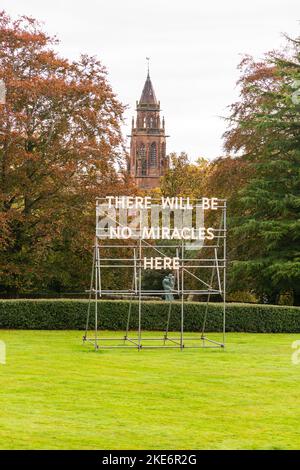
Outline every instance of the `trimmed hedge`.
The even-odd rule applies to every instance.
[[[70,329],[81,330],[85,329],[88,302],[87,300],[51,299],[53,300],[0,300],[0,329],[40,329],[59,330]],[[226,310],[226,331],[264,333],[268,332],[281,333],[300,333],[300,307],[250,304],[234,304],[228,303]],[[125,328],[126,324],[129,304],[128,300],[100,300],[98,304],[99,329],[121,330]],[[168,312],[168,302],[144,301],[142,305],[142,327],[146,330],[164,330]],[[200,331],[202,326],[206,303],[188,302],[185,305],[185,331]],[[212,303],[209,305],[206,331],[221,331],[222,325],[222,304]],[[180,302],[174,302],[171,315],[170,330],[180,330],[180,324],[181,306]],[[138,318],[138,303],[133,301],[130,329],[137,328]],[[90,318],[90,327],[94,328],[94,303],[92,303]]]

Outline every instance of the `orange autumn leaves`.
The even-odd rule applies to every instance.
[[[130,183],[123,178],[125,158],[123,141],[120,128],[124,107],[117,99],[108,82],[106,70],[96,58],[83,55],[76,61],[72,62],[59,56],[56,50],[57,40],[48,36],[34,19],[25,17],[13,21],[5,12],[0,12],[0,79],[4,79],[7,90],[6,105],[0,107],[0,244],[1,259],[0,274],[0,291],[14,291],[45,288],[51,283],[64,285],[66,278],[72,279],[68,273],[67,260],[72,261],[72,269],[82,272],[82,256],[88,256],[93,233],[94,197],[108,194],[127,193],[130,189]]]

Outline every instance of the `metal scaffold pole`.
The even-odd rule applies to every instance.
[[[98,348],[98,271],[99,267],[98,250],[98,241],[96,236],[95,248],[95,252],[96,256],[95,261],[95,350],[99,349]]]
[[[139,259],[138,270],[139,274],[138,285],[138,350],[140,350],[142,346],[141,343],[141,332],[142,312],[142,269],[141,265],[142,259],[142,241],[140,237],[139,239]]]
[[[181,251],[181,289],[180,287],[181,295],[181,318],[180,325],[181,323],[180,340],[180,346],[181,350],[183,350],[184,344],[183,340],[184,328],[184,244],[182,240]]]
[[[93,258],[91,275],[91,279],[89,293],[88,305],[88,309],[86,323],[85,333],[83,337],[83,341],[86,341],[88,333],[89,325],[90,313],[92,300],[93,284],[94,280],[95,260],[95,248],[94,246],[93,253]]]
[[[223,223],[224,231],[223,252],[224,265],[223,272],[223,347],[225,347],[226,319],[226,247],[227,224],[226,213],[226,201],[224,201],[223,217],[224,221]]]

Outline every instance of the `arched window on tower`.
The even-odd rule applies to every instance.
[[[161,154],[160,167],[160,171],[164,171],[163,170],[166,166],[166,146],[164,141],[161,145]]]
[[[152,167],[156,167],[157,165],[157,147],[155,142],[153,142],[150,147],[150,166]]]
[[[141,144],[139,150],[140,169],[142,177],[147,175],[147,164],[146,153],[146,149],[144,144]]]

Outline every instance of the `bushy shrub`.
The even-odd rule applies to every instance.
[[[58,330],[69,329],[83,330],[85,326],[88,304],[87,300],[53,299],[51,300],[0,300],[0,328],[21,329],[54,329]],[[226,310],[226,330],[240,332],[284,332],[293,333],[300,332],[300,308],[298,307],[251,304],[234,304],[228,303]],[[100,300],[98,304],[99,329],[123,330],[126,325],[129,304],[128,300]],[[142,305],[142,328],[146,330],[161,330],[165,328],[169,305],[162,301],[145,301]],[[201,331],[206,303],[186,302],[184,312],[184,323],[186,331]],[[211,303],[209,306],[206,327],[206,331],[222,331],[222,303]],[[180,302],[173,302],[170,324],[170,330],[180,330],[181,306]],[[138,304],[135,300],[132,305],[132,311],[130,329],[138,328]],[[90,320],[90,327],[94,328],[94,301],[91,305]]]
[[[226,296],[228,302],[247,303],[258,303],[258,299],[254,293],[249,291],[238,291],[234,292],[229,292]]]

